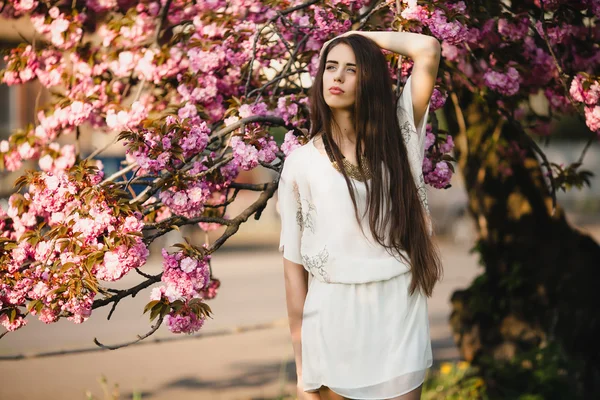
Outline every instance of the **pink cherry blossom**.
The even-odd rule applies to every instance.
[[[284,138],[284,142],[281,146],[281,149],[283,153],[284,153],[286,157],[293,152],[293,151],[301,146],[297,138],[294,134],[293,130],[291,130],[286,133]]]
[[[597,105],[593,107],[585,106],[585,113],[586,123],[588,127],[589,127],[591,131],[596,132],[600,135],[600,105]]]
[[[520,76],[519,72],[513,67],[509,67],[506,73],[489,70],[485,73],[483,78],[486,84],[489,88],[497,91],[507,96],[515,95],[519,91]]]
[[[184,333],[191,334],[199,330],[203,326],[204,322],[204,318],[200,318],[193,312],[189,312],[184,315],[182,314],[170,314],[165,317],[165,321],[169,330],[173,333]]]

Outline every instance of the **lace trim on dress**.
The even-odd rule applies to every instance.
[[[294,196],[297,204],[296,213],[296,221],[301,231],[307,228],[313,233],[315,232],[315,218],[316,208],[314,204],[308,200],[301,197],[298,185],[294,181],[293,188]],[[306,203],[306,207],[302,206]],[[303,210],[306,209],[306,212]]]
[[[303,265],[309,269],[313,275],[319,274],[322,277],[323,281],[329,283],[330,279],[328,274],[325,268],[325,264],[326,264],[329,258],[329,253],[326,247],[319,252],[316,256],[310,257],[303,255],[302,257],[303,261]]]

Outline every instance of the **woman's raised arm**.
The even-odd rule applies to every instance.
[[[411,58],[414,63],[411,74],[412,78],[412,90],[411,94],[413,105],[413,113],[415,121],[415,125],[419,126],[421,119],[425,113],[433,91],[439,67],[441,48],[439,41],[434,37],[417,33],[405,32],[381,31],[349,31],[339,36],[347,36],[353,34],[358,34],[366,37],[374,41],[379,47]]]

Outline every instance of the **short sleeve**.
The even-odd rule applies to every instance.
[[[426,127],[429,114],[430,102],[428,104],[422,119],[417,127],[415,124],[412,97],[412,87],[411,89],[412,76],[408,76],[402,92],[398,100],[397,111],[397,115],[405,143],[411,155],[416,155],[419,160],[419,165],[422,165],[425,153],[425,149]]]
[[[279,251],[283,253],[283,257],[297,264],[302,264],[301,250],[302,223],[301,221],[302,215],[299,189],[297,180],[294,176],[292,162],[289,158],[285,161],[279,182],[278,191],[278,205],[281,222],[281,229]]]
[[[426,127],[429,114],[430,102],[428,104],[422,119],[418,127],[415,125],[414,114],[412,99],[412,87],[411,89],[412,76],[409,76],[405,84],[397,104],[397,116],[403,139],[407,149],[408,157],[409,162],[418,193],[427,216],[429,232],[432,235],[432,225],[429,216],[429,212],[427,196],[427,191],[422,170],[423,162],[425,155],[425,149]]]

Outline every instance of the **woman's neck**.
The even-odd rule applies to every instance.
[[[356,134],[354,128],[354,124],[352,118],[351,112],[347,110],[342,110],[338,109],[336,110],[332,110],[333,116],[337,124],[336,128],[336,124],[332,124],[332,134],[335,140],[338,145],[343,146],[344,144],[348,144],[355,145],[356,141]]]

